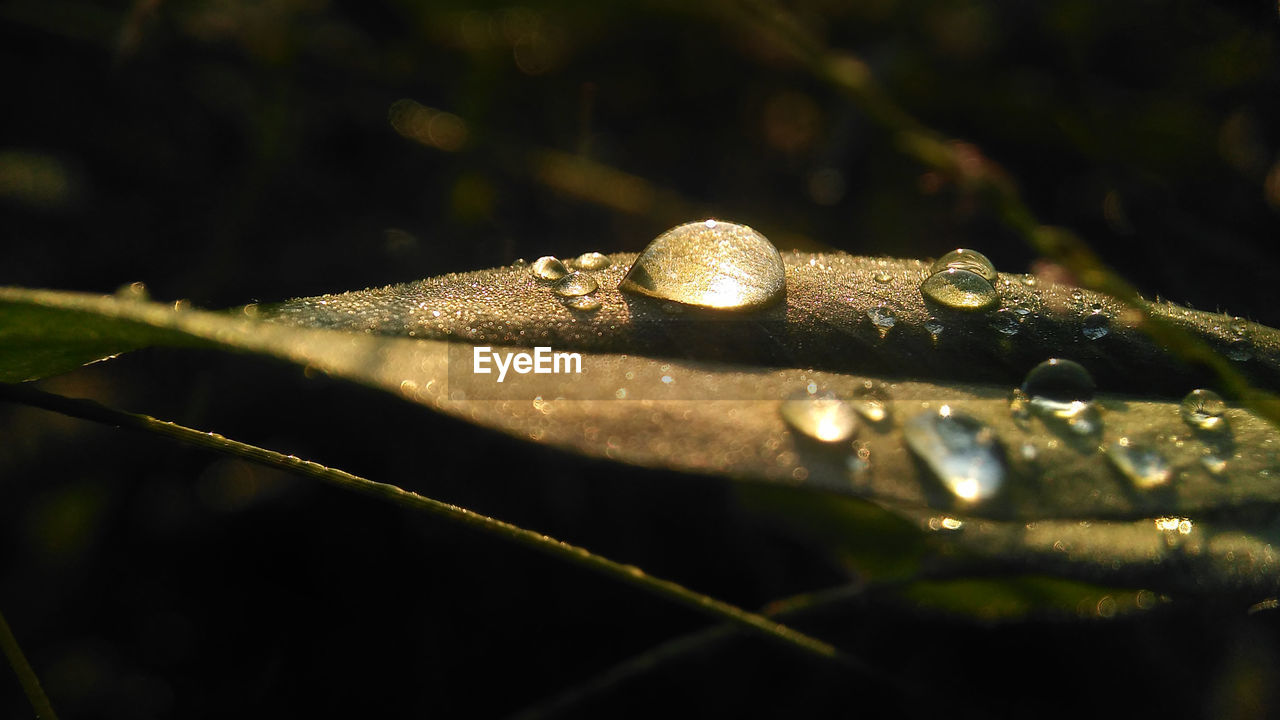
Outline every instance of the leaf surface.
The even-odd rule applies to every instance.
[[[1029,284],[1021,276],[1001,276],[1004,309],[1028,307],[1014,334],[1001,331],[993,314],[944,314],[913,291],[928,268],[918,262],[787,253],[787,302],[750,315],[695,312],[613,290],[630,255],[612,255],[613,266],[599,273],[599,311],[574,310],[521,266],[440,277],[417,283],[217,314],[99,296],[0,288],[0,309],[8,324],[4,376],[12,380],[64,369],[72,360],[147,344],[206,345],[269,355],[382,389],[477,424],[581,454],[648,466],[751,480],[786,493],[791,516],[821,515],[830,509],[832,494],[865,500],[897,517],[885,536],[901,546],[873,549],[894,558],[942,557],[945,562],[1172,591],[1232,590],[1255,595],[1280,589],[1274,553],[1280,470],[1276,429],[1244,409],[1228,408],[1225,431],[1204,434],[1183,422],[1177,402],[1159,395],[1188,390],[1196,376],[1123,320],[1127,315],[1112,300],[1066,287]],[[910,420],[946,408],[974,419],[994,436],[1000,483],[995,495],[977,502],[958,497],[909,444]],[[1070,356],[1125,393],[1099,394],[1096,431],[1083,434],[1052,416],[1010,412],[1010,392],[1029,367],[1049,356]],[[862,417],[853,438],[837,443],[816,442],[786,423],[779,403],[809,388],[853,400],[869,386],[886,392],[888,416],[878,423]],[[1164,304],[1159,312],[1242,358],[1237,365],[1261,384],[1269,384],[1277,366],[1275,330]],[[581,373],[476,375],[475,349],[514,353],[535,345],[581,353]],[[1167,471],[1164,481],[1146,488],[1116,458],[1127,442],[1155,453]],[[1107,334],[1092,339],[1080,331],[1098,304],[1110,318]],[[893,305],[893,326],[875,323],[866,310]],[[859,535],[848,521],[834,524],[836,534]]]

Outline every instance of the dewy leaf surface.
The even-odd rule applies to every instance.
[[[1158,589],[1275,592],[1280,586],[1271,548],[1280,496],[1277,430],[1244,409],[1227,408],[1225,429],[1205,434],[1183,422],[1178,403],[1153,394],[1186,392],[1195,376],[1125,323],[1123,310],[1107,298],[1069,288],[1028,283],[1022,276],[1001,276],[1002,307],[989,313],[945,313],[920,298],[917,285],[929,269],[920,262],[787,253],[787,298],[779,306],[743,315],[708,314],[620,294],[614,289],[631,256],[613,255],[611,268],[597,271],[599,310],[576,310],[522,266],[447,276],[389,288],[307,299],[230,314],[174,310],[166,306],[79,294],[0,289],[0,307],[10,318],[58,318],[106,317],[100,342],[146,339],[163,344],[205,344],[274,356],[370,385],[487,427],[572,451],[636,464],[757,481],[867,499],[910,521],[922,535],[984,563],[1103,582],[1142,582]],[[983,427],[983,447],[1000,482],[993,493],[971,500],[940,479],[938,467],[907,441],[917,419],[942,415]],[[1010,394],[1027,369],[1049,356],[1070,356],[1095,373],[1106,391],[1098,395],[1087,431],[1052,414],[1011,412]],[[1245,359],[1237,363],[1259,383],[1268,384],[1277,364],[1273,329],[1163,305],[1160,312]],[[812,392],[843,398],[862,411],[853,438],[821,443],[794,429],[778,411],[783,400]],[[474,348],[482,344],[499,353],[536,345],[583,352],[581,373],[484,375],[473,374]],[[22,334],[26,346],[9,348],[13,356],[69,334]],[[998,312],[1022,307],[1015,333],[1002,331]],[[1090,338],[1084,321],[1103,313],[1109,332]],[[883,418],[861,405],[868,398],[883,400]]]
[[[913,260],[786,252],[786,301],[764,310],[736,314],[695,309],[619,292],[617,288],[635,254],[613,254],[610,267],[597,272],[599,310],[585,312],[573,309],[522,265],[445,276],[385,288],[300,299],[261,309],[263,315],[292,324],[500,345],[548,345],[554,348],[726,362],[738,365],[832,370],[917,379],[965,380],[1017,384],[1031,367],[1050,356],[1067,357],[1085,364],[1103,389],[1130,394],[1158,393],[1178,397],[1207,380],[1204,373],[1186,366],[1136,328],[1137,316],[1108,296],[1023,275],[1001,274],[996,285],[1001,305],[988,312],[959,312],[924,298],[919,287],[930,274],[930,264]],[[1280,337],[1275,330],[1240,319],[1159,302],[1153,312],[1207,341],[1232,361],[1258,387],[1280,388]]]

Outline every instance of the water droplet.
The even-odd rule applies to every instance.
[[[830,393],[814,395],[802,390],[781,403],[779,411],[784,421],[796,430],[813,439],[829,443],[839,442],[849,439],[856,429],[856,417],[853,410],[849,405]]]
[[[137,301],[146,301],[150,299],[149,289],[145,283],[141,282],[133,282],[122,285],[114,291],[114,295],[118,300]]]
[[[575,271],[565,276],[555,283],[553,291],[562,297],[571,297],[582,296],[594,292],[598,289],[598,284],[594,277],[587,273]]]
[[[1043,417],[1066,421],[1070,430],[1079,435],[1091,435],[1101,430],[1101,420],[1092,402],[1096,385],[1088,371],[1080,364],[1070,360],[1055,358],[1040,363],[1028,373],[1020,389],[1027,407]]]
[[[1226,406],[1221,396],[1211,390],[1203,389],[1196,389],[1187,394],[1182,401],[1180,409],[1182,419],[1193,428],[1206,431],[1218,431],[1226,428],[1225,414]]]
[[[886,284],[892,281],[890,274],[882,270],[874,272],[873,278],[876,283]]]
[[[1051,402],[1062,405],[1074,402],[1088,402],[1092,400],[1096,385],[1088,370],[1078,363],[1069,359],[1053,358],[1042,362],[1033,368],[1024,379],[1021,389],[1034,401]]]
[[[935,302],[955,310],[975,311],[988,309],[998,303],[999,297],[991,283],[979,274],[966,270],[954,268],[949,268],[932,275],[921,284],[920,289],[924,296]]]
[[[924,328],[935,338],[944,331],[945,326],[941,321],[932,317],[924,322]]]
[[[1230,359],[1243,362],[1251,359],[1253,355],[1250,344],[1247,340],[1239,339],[1231,342],[1227,347],[1226,354]]]
[[[1121,437],[1116,441],[1105,446],[1105,452],[1114,465],[1140,489],[1155,488],[1166,484],[1172,475],[1171,468],[1161,453],[1149,444],[1127,437]]]
[[[873,324],[880,328],[882,333],[893,327],[897,321],[897,315],[893,309],[883,305],[867,309],[866,314]]]
[[[964,270],[978,275],[991,284],[996,283],[998,276],[997,272],[990,260],[983,254],[974,250],[960,248],[947,253],[934,262],[930,269],[931,273],[936,274],[949,269]]]
[[[1214,475],[1220,475],[1226,470],[1228,458],[1224,457],[1214,449],[1206,448],[1203,455],[1201,456],[1200,461],[1207,471]]]
[[[764,236],[749,227],[732,223],[708,220],[679,226],[662,234],[642,252],[619,285],[623,291],[705,308],[742,310],[760,308],[778,301],[785,295],[785,268],[779,252]]]
[[[927,523],[929,530],[937,532],[945,531],[952,532],[960,530],[964,528],[964,522],[956,518],[945,516],[930,517]]]
[[[1072,291],[1070,295],[1073,300],[1079,301],[1083,300],[1084,296],[1084,291],[1077,289]]]
[[[1020,317],[1013,311],[1007,308],[999,310],[992,315],[990,322],[991,327],[1001,333],[1009,336],[1016,335],[1020,329]]]
[[[867,472],[870,468],[871,464],[870,459],[870,450],[866,447],[861,447],[855,452],[848,455],[845,459],[846,468],[851,478],[855,479]]]
[[[891,396],[887,387],[882,383],[866,380],[862,385],[854,390],[850,403],[857,412],[869,422],[878,425],[889,419]]]
[[[936,412],[927,412],[910,419],[904,426],[904,435],[911,450],[924,461],[946,488],[961,500],[968,502],[982,501],[995,495],[1004,484],[1005,472],[1001,452],[993,431],[975,418],[954,411],[945,404]]]
[[[560,260],[552,256],[543,256],[534,261],[530,266],[530,271],[533,276],[539,279],[549,281],[559,280],[567,275],[568,271]]]
[[[582,270],[596,271],[605,269],[611,266],[611,260],[604,254],[597,252],[588,252],[580,255],[572,261],[572,265],[576,268]]]
[[[601,302],[593,295],[569,296],[563,300],[563,304],[570,309],[583,312],[593,312],[599,310],[602,306]]]
[[[1087,338],[1091,340],[1096,340],[1106,336],[1109,332],[1109,319],[1104,313],[1092,313],[1085,318],[1082,328],[1082,334]]]
[[[1239,337],[1242,337],[1246,335],[1248,327],[1248,323],[1243,317],[1236,317],[1231,319],[1229,326],[1233,334]]]

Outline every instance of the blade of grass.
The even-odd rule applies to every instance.
[[[587,702],[670,661],[710,647],[731,637],[737,632],[735,626],[722,623],[670,639],[614,665],[581,682],[525,708],[510,716],[507,720],[548,720]],[[772,617],[790,613],[855,596],[861,592],[861,586],[847,585],[822,591],[794,596],[770,603],[761,614]],[[902,684],[878,672],[871,672],[876,679],[892,683],[899,690],[906,690]]]
[[[587,568],[722,621],[726,621],[824,661],[833,661],[866,672],[868,667],[829,644],[760,615],[687,588],[677,583],[647,574],[640,568],[611,560],[583,548],[467,509],[410,492],[392,484],[377,482],[313,462],[233,440],[212,432],[204,432],[144,415],[117,410],[89,400],[74,399],[45,392],[30,386],[0,383],[0,399],[20,403],[103,424],[150,433],[331,484],[345,489],[388,500],[399,506],[425,512],[444,519],[463,524]]]
[[[57,716],[36,675],[20,647],[4,615],[0,612],[0,646],[14,671],[37,717],[47,720],[57,720]]]

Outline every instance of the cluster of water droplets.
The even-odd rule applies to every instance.
[[[931,266],[929,275],[920,286],[921,293],[930,300],[947,308],[962,311],[978,311],[987,310],[997,305],[1000,299],[995,287],[998,280],[998,274],[990,260],[984,254],[968,249],[957,249],[942,256]]]
[[[590,272],[609,268],[613,262],[605,255],[598,252],[588,252],[566,262],[552,256],[540,257],[529,265],[529,272],[535,278],[550,284],[553,293],[560,297],[564,305],[573,310],[584,312],[593,312],[601,308],[602,304],[594,294],[599,288],[599,282]]]
[[[762,235],[746,226],[708,219],[675,227],[655,239],[637,258],[618,286],[622,292],[660,300],[662,308],[673,313],[689,307],[739,311],[763,308],[785,297],[785,268],[777,249]],[[1094,398],[1096,383],[1085,367],[1070,359],[1050,358],[1031,369],[1014,393],[1010,408],[1016,423],[1027,431],[1033,417],[1071,441],[1078,450],[1102,453],[1138,490],[1165,487],[1175,474],[1157,438],[1128,433],[1103,442],[1103,419]],[[992,427],[950,403],[915,415],[900,424],[906,446],[960,504],[982,503],[1002,493],[1010,475],[1005,450]],[[778,404],[779,416],[799,437],[846,453],[850,474],[865,472],[870,463],[869,443],[852,442],[863,422],[876,426],[892,423],[890,391],[883,384],[868,381],[841,396],[810,383]],[[1000,304],[1000,278],[990,260],[974,250],[958,249],[936,260],[919,291],[942,311],[988,311]],[[599,253],[587,253],[567,262],[548,256],[529,264],[529,272],[575,310],[593,311],[601,307],[595,296],[600,284],[591,273],[611,267],[610,259]],[[1181,405],[1181,417],[1206,447],[1201,463],[1212,473],[1222,473],[1231,448],[1224,401],[1211,390],[1189,392]],[[1083,310],[1082,335],[1095,341],[1110,333],[1111,320],[1101,303],[1085,307],[1085,293],[1076,289],[1071,297]],[[1003,336],[1016,336],[1032,311],[1017,304],[989,314],[988,325]],[[883,338],[899,322],[900,310],[891,303],[879,303],[864,313]],[[1033,462],[1040,452],[1030,440],[1013,457]],[[944,321],[932,316],[923,325],[936,339],[945,329]],[[883,269],[872,276],[875,283],[892,283],[893,277]]]

